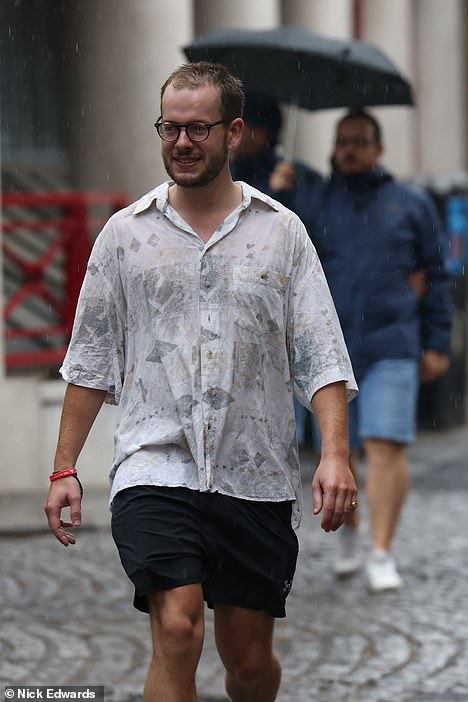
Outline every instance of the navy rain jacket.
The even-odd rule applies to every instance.
[[[322,263],[334,300],[357,378],[375,361],[394,358],[419,358],[423,348],[449,352],[452,309],[450,278],[445,265],[447,244],[432,199],[421,189],[397,181],[381,167],[364,175],[345,177],[335,170],[327,183],[313,191],[314,206],[309,202],[298,202],[297,212],[304,220]],[[410,273],[421,268],[427,273],[427,293],[419,303],[408,281]]]

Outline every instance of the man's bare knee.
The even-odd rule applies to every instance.
[[[200,598],[195,589],[191,591],[179,589],[178,591],[169,591],[157,593],[150,597],[151,624],[153,633],[153,642],[154,656],[163,658],[176,662],[182,659],[187,659],[200,651],[203,643],[204,629],[203,611]]]
[[[227,670],[228,674],[232,676],[240,685],[247,687],[254,687],[274,669],[279,665],[276,660],[272,655],[267,656],[263,653],[258,654],[246,652],[245,655],[240,656],[231,662]]]
[[[199,649],[203,642],[203,623],[184,614],[176,614],[162,620],[159,624],[159,639],[157,643],[157,648],[163,652],[166,657],[177,658],[183,658],[195,650]]]

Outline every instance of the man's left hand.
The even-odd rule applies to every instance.
[[[357,506],[357,490],[355,481],[349,466],[349,461],[342,458],[331,457],[329,458],[322,458],[315,473],[312,484],[314,506],[313,511],[314,515],[318,514],[323,510],[321,526],[327,532],[336,530],[343,524],[345,514],[354,511]]]

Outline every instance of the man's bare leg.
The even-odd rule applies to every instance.
[[[272,649],[274,618],[264,612],[237,607],[218,605],[215,608],[215,633],[217,647],[226,670],[226,690],[231,702],[275,702],[281,679],[281,670],[280,665]]]
[[[197,702],[195,676],[203,645],[204,629],[204,606],[201,585],[190,585],[172,589],[156,591],[149,596],[150,616],[152,635],[153,651],[144,691],[144,702]]]

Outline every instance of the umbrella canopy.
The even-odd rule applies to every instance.
[[[311,33],[299,27],[283,26],[273,30],[261,31],[221,29],[201,35],[183,49],[190,62],[207,61],[224,64],[235,75],[241,79],[249,92],[267,94],[278,102],[295,105],[310,110],[342,107],[353,108],[383,105],[414,105],[411,88],[395,66],[380,50],[369,44],[355,40],[335,40]]]

